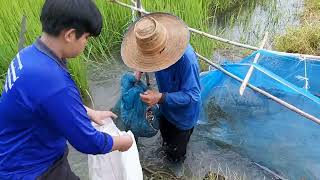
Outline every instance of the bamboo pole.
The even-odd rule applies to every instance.
[[[230,40],[216,36],[210,34],[190,27],[188,27],[190,31],[204,36],[218,41],[233,45],[247,49],[254,50],[259,50],[259,48],[257,47],[241,43]],[[311,55],[294,53],[281,52],[268,50],[266,51],[287,55],[298,57],[302,57],[315,60],[320,61],[320,56]],[[124,3],[117,0],[111,0],[111,2],[113,2],[125,7],[129,8],[133,10],[138,11],[144,14],[148,14],[151,12],[148,12],[143,9],[134,7]],[[264,50],[266,50],[265,48]]]
[[[136,8],[138,7],[131,6],[125,3],[121,2],[117,0],[111,0],[111,2],[116,3],[122,6],[129,8],[133,10],[138,11],[144,14],[148,14],[151,12],[148,12],[141,8]]]
[[[303,59],[309,60],[311,59],[316,61],[320,61],[320,56],[312,55],[305,54],[293,53],[282,52],[270,50],[266,50],[266,51],[282,55],[292,56]]]
[[[215,36],[201,31],[197,30],[193,28],[189,27],[189,30],[192,32],[202,35],[211,39],[212,39],[222,42],[233,45],[244,48],[252,50],[259,50],[259,48],[253,46],[240,43],[226,39]]]
[[[281,105],[298,114],[320,125],[320,119],[301,110],[293,105],[290,104],[278,98],[263,90],[248,83],[247,86],[254,90],[255,91],[267,97]],[[237,76],[224,69],[224,68],[217,64],[211,61],[197,53],[196,53],[198,57],[204,61],[205,62],[219,70],[232,78],[240,82],[243,82],[243,80]]]
[[[137,4],[137,8],[140,9],[141,9],[142,5],[141,4],[141,0],[137,0],[136,2]],[[142,13],[139,11],[137,11],[137,16],[140,17],[142,16]]]
[[[251,65],[245,77],[243,82],[240,87],[239,92],[241,96],[242,96],[248,83],[248,81],[249,81],[254,69],[254,67],[255,66]],[[263,49],[267,41],[268,37],[268,32],[266,32],[263,40],[260,46],[260,50]],[[255,57],[253,61],[253,64],[257,63],[259,58],[260,58],[260,52],[258,52]]]

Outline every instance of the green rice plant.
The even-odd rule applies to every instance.
[[[83,55],[75,60],[70,61],[69,67],[74,78],[81,90],[82,94],[88,89],[86,65],[83,61],[90,62],[110,63],[115,60],[122,61],[117,58],[112,58],[114,54],[118,57],[121,42],[126,29],[131,22],[132,18],[131,10],[127,8],[114,4],[104,0],[95,0],[104,18],[104,23],[101,35],[97,38],[91,38],[89,42],[88,46]],[[30,0],[16,1],[0,0],[1,5],[0,10],[0,60],[0,82],[2,85],[7,69],[8,65],[18,50],[18,40],[20,29],[21,19],[24,14],[27,18],[27,26],[26,41],[25,45],[30,45],[41,33],[41,25],[39,19],[41,10],[44,0]],[[212,13],[212,7],[214,7],[216,12],[224,10],[240,2],[233,0],[223,1],[225,0],[200,0],[196,2],[192,0],[142,0],[142,4],[147,10],[152,12],[156,11],[169,12],[175,14],[181,18],[191,27],[210,33],[210,23],[212,20],[210,16]],[[192,34],[191,39],[191,43],[197,52],[207,57],[211,57],[213,51],[218,44],[214,41],[200,35]],[[130,3],[130,0],[124,0],[121,2]],[[206,68],[202,63],[202,69]],[[0,91],[2,91],[2,86],[0,86]]]
[[[103,62],[109,62],[112,53],[118,53],[123,34],[131,18],[131,12],[130,10],[113,4],[108,1],[102,0],[97,0],[96,2],[104,18],[102,33],[98,38],[91,38],[85,51],[82,55],[74,60],[70,61],[69,66],[72,75],[84,96],[84,93],[88,89],[86,65],[82,60],[91,60]],[[0,8],[0,59],[1,57],[0,66],[0,93],[2,90],[2,86],[8,66],[12,59],[18,51],[18,43],[21,21],[24,14],[27,18],[27,28],[25,45],[29,45],[33,43],[36,38],[41,35],[40,13],[44,0],[30,0],[16,1],[0,0],[1,7]]]
[[[25,46],[32,44],[35,40],[35,39],[41,35],[40,13],[44,0],[34,0],[14,1],[0,0],[1,7],[0,8],[0,84],[0,92],[2,92],[6,72],[9,64],[14,57],[18,51],[18,42],[22,18],[24,14],[27,19],[27,31],[25,35],[26,39]],[[88,89],[88,85],[86,79],[85,64],[82,63],[72,62],[70,64],[72,75],[77,74],[77,76],[73,76],[76,82],[82,84],[78,84],[82,92],[86,89]]]
[[[38,0],[11,1],[4,0],[0,0],[1,7],[0,8],[0,81],[1,85],[0,92],[2,92],[5,76],[9,64],[14,57],[18,51],[18,42],[21,24],[22,18],[24,14],[27,18],[27,29],[28,31],[26,35],[26,44],[31,44],[36,37],[39,36],[41,31],[39,23],[39,15],[40,9],[42,5],[42,1]]]
[[[100,62],[111,63],[112,58],[109,58],[114,54],[118,54],[120,49],[120,45],[125,31],[129,24],[132,18],[130,9],[111,3],[111,1],[101,0],[96,0],[96,3],[100,10],[102,14],[103,18],[103,27],[101,35],[97,38],[92,38],[89,43],[88,47],[84,54],[86,58],[92,60]],[[122,1],[129,4],[130,0]],[[115,60],[115,58],[112,59]]]

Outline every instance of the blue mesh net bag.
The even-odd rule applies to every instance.
[[[122,76],[121,81],[121,94],[120,99],[114,109],[116,111],[120,114],[121,128],[127,130],[131,130],[136,137],[150,137],[154,136],[157,132],[159,128],[159,110],[157,106],[152,107],[148,107],[145,103],[141,101],[140,97],[140,93],[144,92],[149,88],[141,81],[136,81],[135,76],[131,73],[127,73]]]
[[[320,126],[283,106],[247,87],[243,96],[239,96],[239,90],[241,83],[234,79],[217,70],[213,70],[202,74],[201,79],[202,90],[201,94],[203,103],[202,121],[208,129],[207,136],[219,142],[223,142],[240,154],[284,177],[288,179],[320,179]],[[320,100],[318,96],[320,92],[320,83],[319,79],[320,71],[320,62],[312,59],[305,59],[293,56],[268,51],[258,51],[243,59],[240,63],[225,63],[222,67],[243,80],[251,64],[255,66],[254,71],[250,79],[249,83],[279,98],[316,117],[320,118]],[[262,53],[261,54],[258,64],[253,64],[253,59],[258,52]]]

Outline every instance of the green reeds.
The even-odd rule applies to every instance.
[[[14,1],[0,0],[1,7],[0,8],[0,84],[0,92],[2,92],[5,76],[9,64],[14,57],[18,51],[18,42],[22,19],[23,15],[27,15],[27,23],[26,44],[31,44],[36,37],[40,35],[41,30],[40,29],[39,15],[40,9],[42,5],[42,0],[34,0]]]
[[[307,24],[297,28],[292,28],[288,29],[285,35],[277,37],[276,38],[275,48],[279,51],[294,53],[308,54],[315,55],[320,55],[320,24],[316,25],[311,25]]]
[[[320,16],[320,0],[305,0],[305,7],[303,14],[301,15],[301,19],[302,25],[297,28],[289,28],[285,35],[276,37],[275,48],[280,51],[305,54],[320,55],[320,22],[319,24]]]
[[[102,34],[97,38],[91,38],[85,51],[80,57],[70,61],[69,66],[71,73],[81,91],[82,95],[85,95],[88,89],[86,64],[86,60],[105,62],[111,62],[110,58],[112,54],[118,52],[122,38],[123,33],[131,20],[131,12],[127,9],[113,4],[108,1],[102,0],[97,0],[96,2],[104,18]],[[1,7],[0,8],[0,59],[1,57],[0,66],[0,92],[2,92],[3,85],[8,66],[12,59],[18,51],[18,43],[21,21],[24,14],[27,18],[27,29],[25,46],[32,44],[37,37],[41,35],[40,11],[45,0],[25,0],[14,1],[0,0]]]
[[[83,61],[88,62],[97,61],[101,63],[110,63],[116,60],[121,61],[120,59],[112,58],[115,53],[119,58],[119,51],[122,38],[126,29],[131,22],[132,18],[131,10],[109,2],[104,0],[95,0],[104,18],[104,25],[101,35],[97,38],[91,38],[85,52],[80,57],[75,60],[70,61],[69,67],[74,78],[83,93],[88,89],[86,65]],[[0,0],[1,7],[0,16],[0,84],[0,91],[2,91],[2,87],[8,65],[18,50],[18,40],[22,16],[26,14],[27,20],[26,45],[30,45],[41,33],[41,26],[39,18],[41,10],[44,0],[32,0],[14,1]],[[220,9],[225,4],[214,5],[214,3],[226,3],[225,1],[199,0],[196,2],[192,0],[143,0],[142,3],[145,9],[152,12],[156,11],[169,12],[178,16],[186,22],[189,26],[206,32],[210,32],[210,23],[212,20],[210,16],[213,7]],[[197,34],[192,34],[191,39],[191,43],[198,53],[210,58],[214,49],[216,46],[216,42]],[[235,4],[234,0],[228,0],[229,4]],[[124,0],[125,3],[130,3],[130,0]]]
[[[74,78],[82,93],[88,88],[86,67],[86,63],[82,63],[82,60],[90,60],[102,62],[111,62],[116,59],[109,58],[114,54],[118,54],[123,35],[127,27],[131,22],[132,16],[129,9],[116,5],[104,0],[97,0],[96,2],[104,18],[104,24],[102,34],[97,38],[91,38],[89,42],[88,46],[83,55],[75,60],[70,61],[69,67]],[[25,45],[30,45],[41,33],[41,25],[39,19],[41,10],[44,0],[34,0],[14,1],[0,0],[2,7],[0,13],[0,60],[0,91],[2,91],[2,87],[8,65],[17,52],[21,20],[24,14],[27,18],[27,28]],[[192,0],[178,1],[169,0],[159,1],[152,1],[146,0],[142,3],[149,11],[165,11],[173,13],[181,17],[190,26],[205,31],[209,31],[209,2],[202,0],[196,3]],[[206,38],[199,35],[193,35],[191,43],[198,52],[208,57],[211,56],[214,46],[214,42]],[[126,4],[131,2],[126,0]]]
[[[111,58],[113,55],[118,53],[120,49],[120,45],[122,40],[123,35],[130,22],[132,18],[130,9],[119,6],[114,4],[110,1],[102,0],[96,0],[96,3],[100,10],[103,16],[103,27],[101,35],[97,38],[92,38],[89,43],[88,47],[84,54],[86,58],[95,61],[101,62],[110,63],[114,60],[121,60],[119,59]],[[129,3],[129,0],[124,0],[123,2]]]
[[[27,46],[33,43],[35,39],[41,35],[41,31],[40,14],[44,0],[32,0],[14,1],[0,0],[1,7],[0,14],[0,74],[0,92],[2,92],[6,72],[9,64],[14,57],[18,51],[18,42],[22,18],[24,14],[27,18],[27,30],[25,35],[26,39],[25,46]],[[84,63],[80,63],[79,60],[73,60],[69,65],[72,74],[74,78],[83,93],[87,88],[88,90],[88,85],[86,77],[86,67]]]

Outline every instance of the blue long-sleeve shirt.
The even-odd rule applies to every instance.
[[[0,99],[0,179],[35,179],[53,165],[53,163],[62,157],[67,146],[66,140],[79,151],[90,154],[103,154],[108,152],[112,149],[113,141],[110,135],[98,131],[92,126],[82,102],[79,92],[66,67],[66,61],[57,58],[39,39],[32,45],[19,52],[10,65],[8,71],[3,93]]]
[[[178,128],[184,130],[191,129],[196,123],[198,119],[200,110],[201,102],[200,94],[199,67],[198,61],[194,51],[191,45],[188,46],[183,56],[173,65],[168,68],[155,73],[159,91],[166,94],[164,101],[160,105],[160,110],[167,120],[174,124]]]

